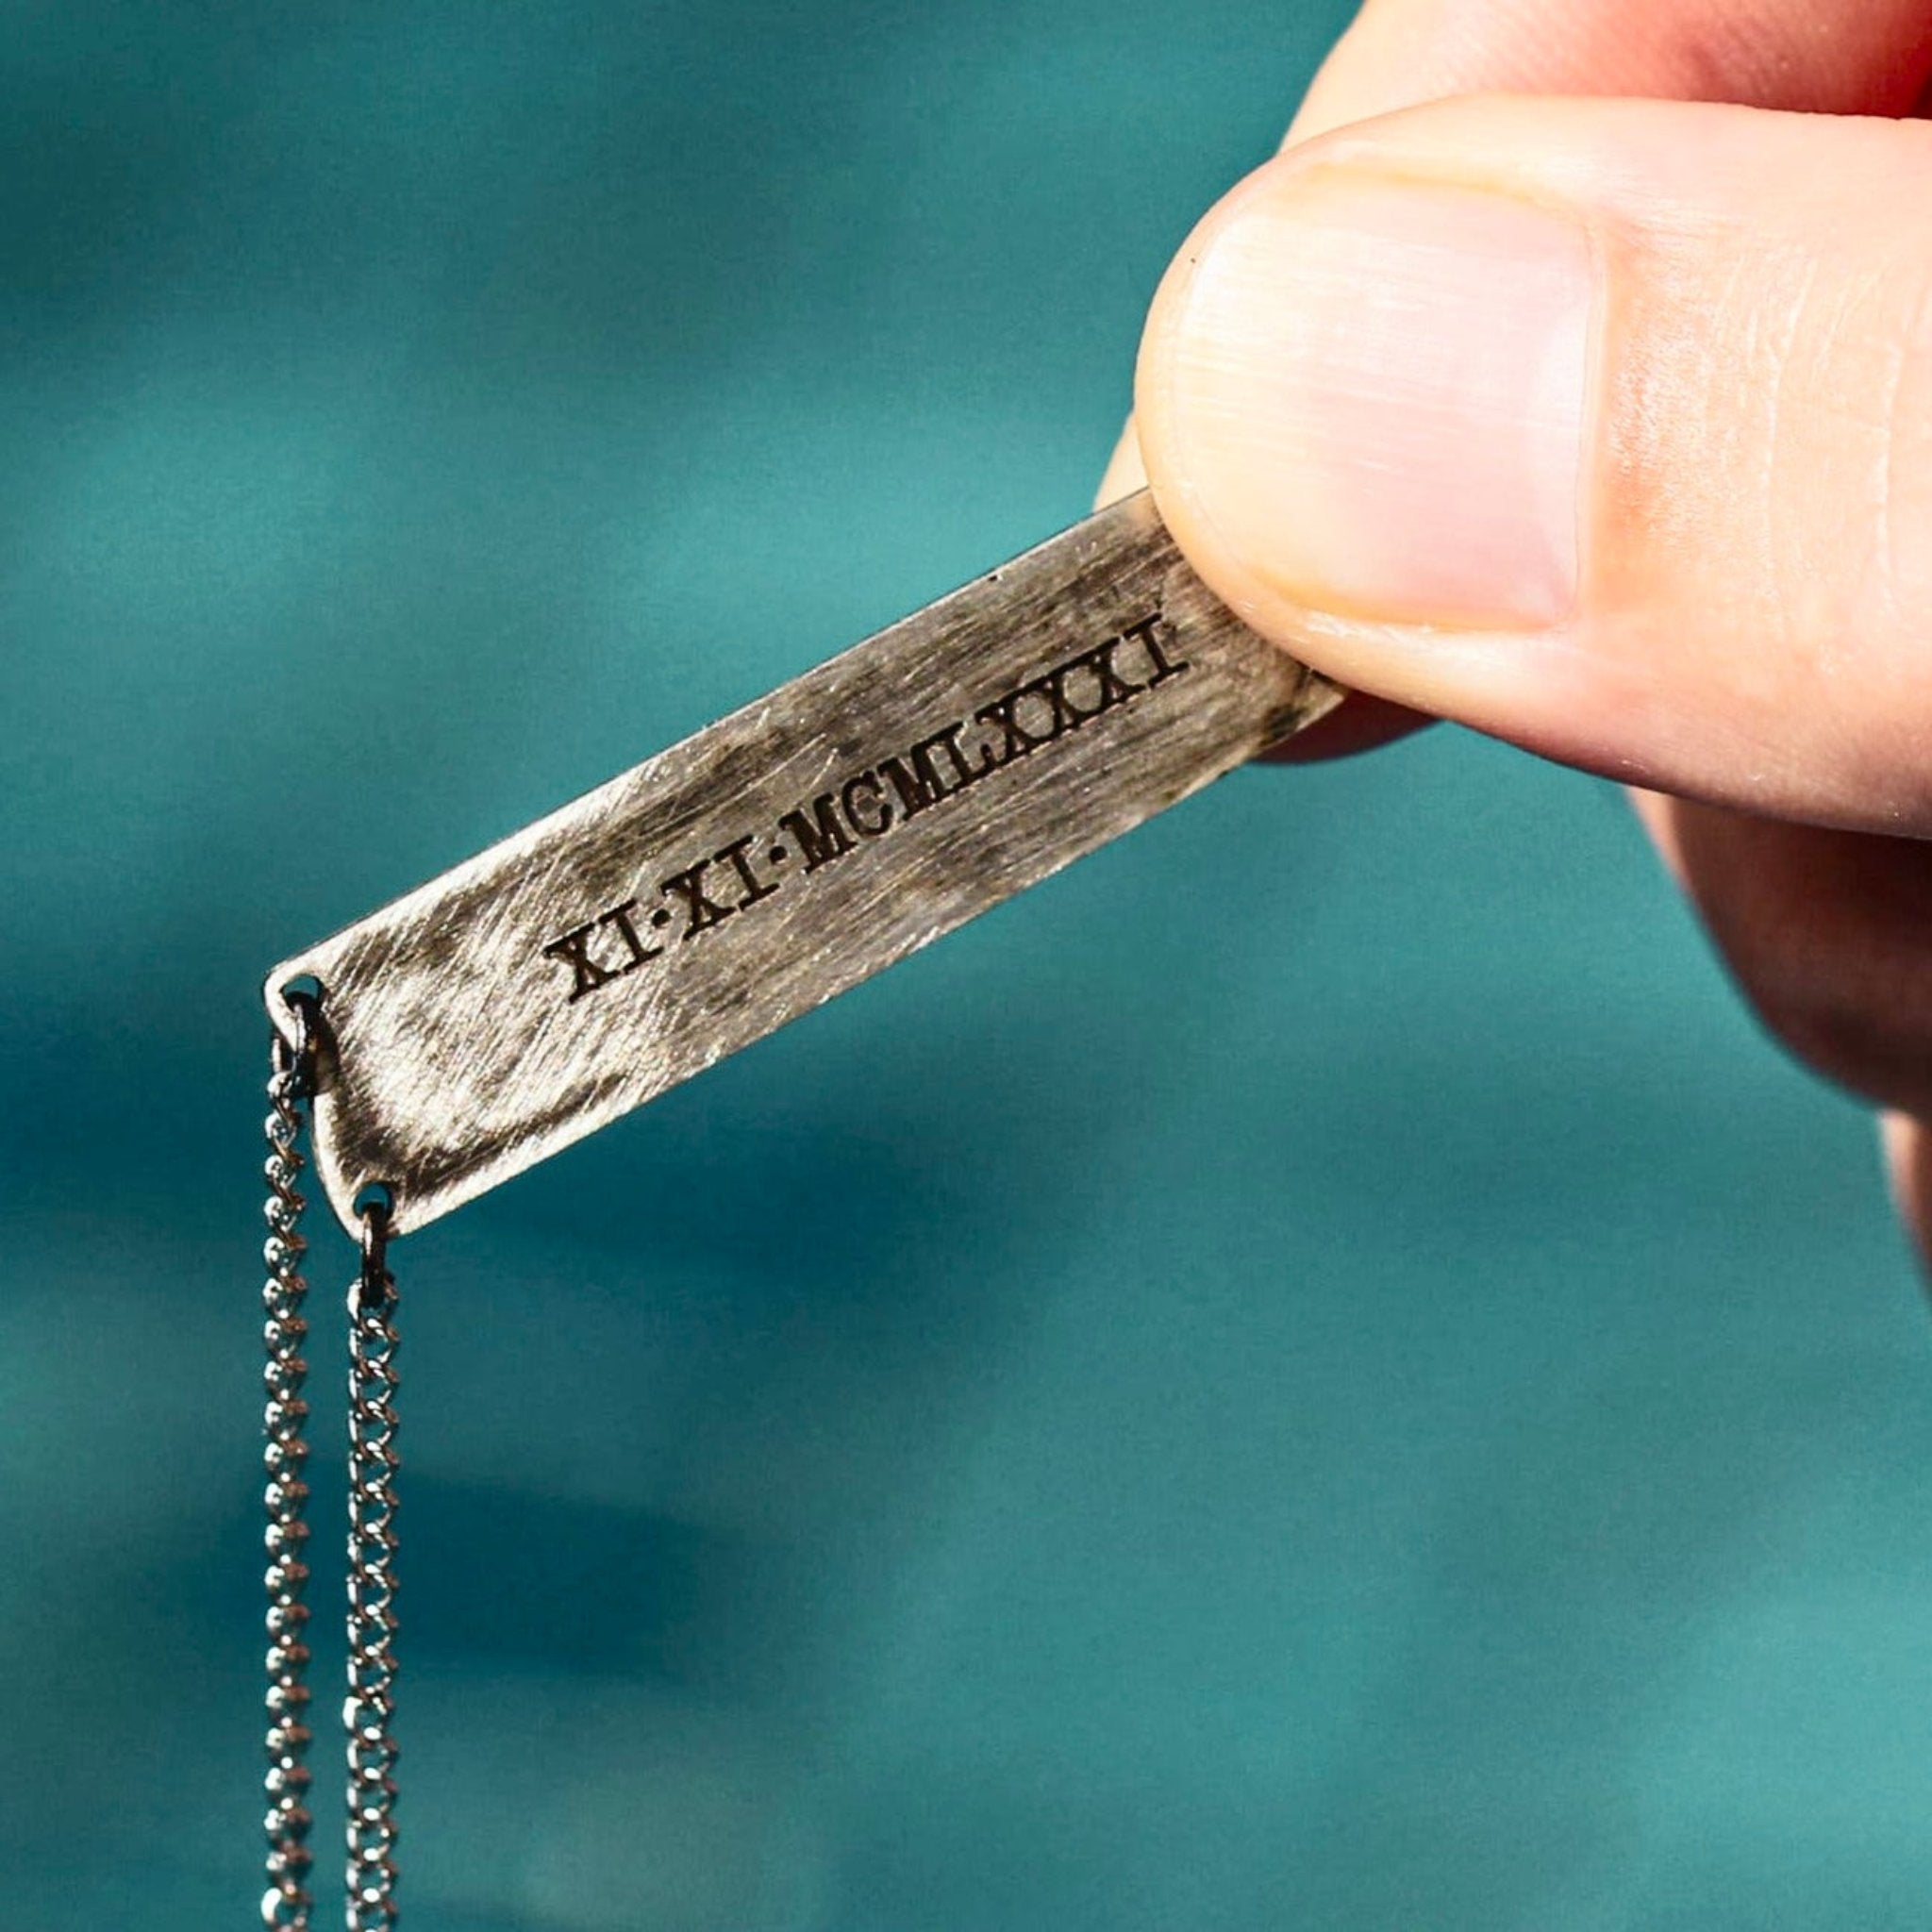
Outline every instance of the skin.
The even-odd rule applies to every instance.
[[[1296,746],[1296,758],[1361,751],[1444,715],[1582,768],[1624,778],[1658,851],[1767,1028],[1798,1057],[1877,1107],[1896,1198],[1924,1255],[1932,1251],[1932,128],[1912,117],[1932,77],[1932,0],[1370,0],[1318,77],[1278,158],[1208,214],[1164,284],[1143,342],[1136,413],[1106,475],[1103,502],[1149,482],[1183,550],[1256,627],[1362,693]],[[1195,275],[1257,201],[1291,208],[1337,175],[1472,185],[1565,211],[1588,237],[1608,291],[1605,333],[1618,375],[1592,392],[1581,588],[1542,651],[1482,625],[1457,632],[1371,621],[1238,545],[1202,509],[1201,458],[1174,402]]]

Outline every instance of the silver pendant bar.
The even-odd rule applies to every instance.
[[[356,1198],[375,1184],[391,1191],[394,1232],[422,1226],[1053,873],[1323,716],[1340,700],[1336,689],[1245,628],[1186,565],[1144,492],[1097,515],[722,720],[275,968],[265,989],[272,1020],[293,1033],[282,989],[308,977],[321,984],[324,1037],[313,1130],[316,1165],[336,1214],[354,1232]]]

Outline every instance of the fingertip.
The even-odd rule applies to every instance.
[[[1915,610],[1932,581],[1932,443],[1914,427],[1932,385],[1932,344],[1923,325],[1932,251],[1907,215],[1932,172],[1925,128],[1658,102],[1526,100],[1490,96],[1420,108],[1300,145],[1260,168],[1207,215],[1164,278],[1143,335],[1135,392],[1141,454],[1161,515],[1202,578],[1251,626],[1337,681],[1607,775],[1773,815],[1896,833],[1932,828],[1932,783],[1912,728],[1929,684]]]

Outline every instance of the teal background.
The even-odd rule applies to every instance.
[[[1611,791],[1447,730],[1323,771],[1248,773],[405,1246],[406,1900],[415,1932],[1074,1932],[1923,1928],[1932,1912],[1932,1353],[1859,1112],[1780,1062],[1735,1004]],[[270,962],[1082,512],[1119,422],[1145,298],[1197,212],[1272,146],[1343,8],[1129,1],[170,8],[10,6],[0,61],[0,1926],[183,1928],[256,1923],[259,974]],[[333,1409],[345,1248],[316,1214],[320,1405]],[[320,1537],[324,1724],[333,1703],[333,1531]],[[321,1923],[332,1924],[337,1813],[324,1798]]]

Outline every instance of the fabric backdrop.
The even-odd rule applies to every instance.
[[[1666,1932],[1924,1928],[1932,1911],[1932,1348],[1859,1112],[1783,1064],[1742,1016],[1612,791],[1457,734],[1324,771],[1252,771],[397,1250],[405,1306],[405,1891],[411,1932]],[[1195,214],[1270,148],[1344,11],[1338,0],[924,0],[9,7],[0,65],[0,1924],[48,1932],[257,1923],[260,974],[270,962],[1082,513],[1124,408],[1143,304]],[[334,1924],[338,1313],[350,1256],[317,1212],[320,1884]]]

